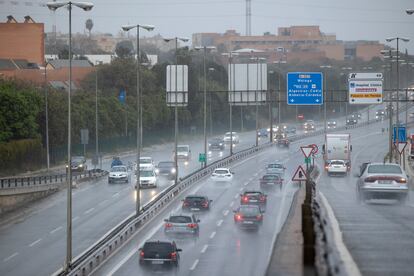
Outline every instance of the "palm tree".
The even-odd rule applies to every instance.
[[[93,25],[94,25],[92,20],[91,19],[87,19],[85,23],[85,27],[89,32],[89,38],[91,35],[91,31],[93,27]]]

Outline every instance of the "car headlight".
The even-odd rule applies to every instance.
[[[209,143],[208,146],[211,146],[211,143]]]
[[[171,171],[171,173],[174,173],[172,174],[176,173],[176,169],[174,168],[172,168]]]
[[[66,164],[66,168],[69,168],[68,164],[67,166]]]
[[[158,174],[159,173],[159,169],[155,169],[155,173]]]
[[[83,167],[83,164],[80,164],[79,167]]]
[[[224,144],[222,143],[218,144],[221,146]]]

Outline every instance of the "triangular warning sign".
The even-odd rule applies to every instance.
[[[305,157],[308,158],[312,152],[313,151],[313,147],[309,146],[301,146],[301,150]]]
[[[303,166],[299,165],[295,173],[292,178],[292,181],[305,181],[306,179],[306,175],[305,170],[301,167]]]
[[[397,149],[400,155],[402,154],[407,144],[407,142],[399,142],[397,147],[396,143],[394,143],[395,148]]]

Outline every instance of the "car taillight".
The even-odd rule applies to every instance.
[[[167,223],[166,222],[165,227],[168,228],[172,227],[172,224],[171,223]]]
[[[188,201],[184,201],[183,204],[183,206],[189,206],[189,202]]]
[[[140,251],[140,257],[143,258],[144,258],[144,251]]]
[[[405,183],[403,184],[407,183],[407,180],[404,178],[399,178],[395,180],[397,181],[395,182],[400,183]]]
[[[171,254],[170,252],[170,256],[173,261],[176,261],[177,257],[177,253],[176,252],[172,252]]]
[[[266,197],[265,196],[261,196],[260,198],[260,202],[261,200],[262,202],[266,200]]]
[[[258,215],[256,216],[257,220],[260,220],[258,221],[262,220],[263,216],[262,215]]]
[[[208,201],[204,201],[201,205],[203,206],[201,207],[206,207],[204,208],[208,207]]]
[[[197,224],[193,223],[191,223],[187,225],[188,227],[194,229],[192,228],[197,228]]]
[[[242,219],[242,215],[238,214],[237,213],[235,217],[237,221],[243,220]]]
[[[244,202],[248,202],[249,201],[249,197],[245,196],[244,195],[243,200]]]

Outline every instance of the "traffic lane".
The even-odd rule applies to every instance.
[[[212,211],[202,214],[200,235],[198,239],[191,239],[191,242],[180,244],[177,240],[177,243],[183,250],[180,263],[179,274],[183,271],[183,275],[186,275],[197,266],[198,260],[201,264],[201,259],[196,259],[198,252],[203,255],[208,247],[207,242],[211,240],[223,230],[219,229],[213,231],[212,229],[221,227],[225,229],[224,232],[228,232],[227,226],[230,229],[235,229],[232,210],[239,205],[240,193],[245,189],[260,189],[258,182],[260,175],[259,171],[263,173],[265,164],[274,161],[275,152],[282,159],[289,159],[289,151],[277,150],[272,150],[247,162],[234,170],[236,173],[233,181],[231,185],[218,183],[207,180],[196,193],[206,195],[213,199]],[[275,190],[267,190],[269,197],[268,210],[264,217],[277,217],[277,208],[273,206],[280,203],[280,191],[277,186]],[[115,271],[115,275],[128,275],[137,271],[137,254],[133,254],[119,269]],[[281,223],[284,219],[269,220],[269,225],[265,222],[261,231],[270,235],[275,233],[275,227],[270,222],[278,223],[280,229]],[[287,175],[293,174],[300,159],[300,153],[297,152],[291,163],[287,164],[289,168]],[[157,240],[171,239],[169,236],[165,237],[161,224],[155,227],[159,227],[151,238]],[[290,207],[291,198],[296,187],[293,185],[286,185],[284,190],[290,192],[290,197],[286,202]],[[263,250],[264,262],[266,262],[269,251]],[[269,244],[268,235],[262,240],[262,244]],[[284,216],[286,217],[289,208],[286,206]],[[105,272],[102,270],[96,274],[106,274],[109,270]],[[138,240],[134,244],[141,244],[144,240]],[[264,263],[262,267],[263,271],[268,263]],[[180,209],[180,203],[173,208]],[[245,257],[241,256],[239,262]],[[138,270],[143,273],[145,271]]]
[[[407,205],[401,205],[392,200],[380,200],[372,201],[368,204],[358,204],[356,197],[356,178],[349,174],[346,178],[330,177],[323,175],[317,185],[326,197],[336,216],[346,244],[363,275],[412,275],[414,268],[412,261],[414,254],[414,221],[412,197],[413,192]],[[381,162],[388,149],[388,136],[373,132],[370,137],[363,139],[354,139],[353,146],[353,172],[358,170],[357,164],[367,161],[376,162]],[[368,147],[366,142],[369,141],[369,145],[376,145]]]

